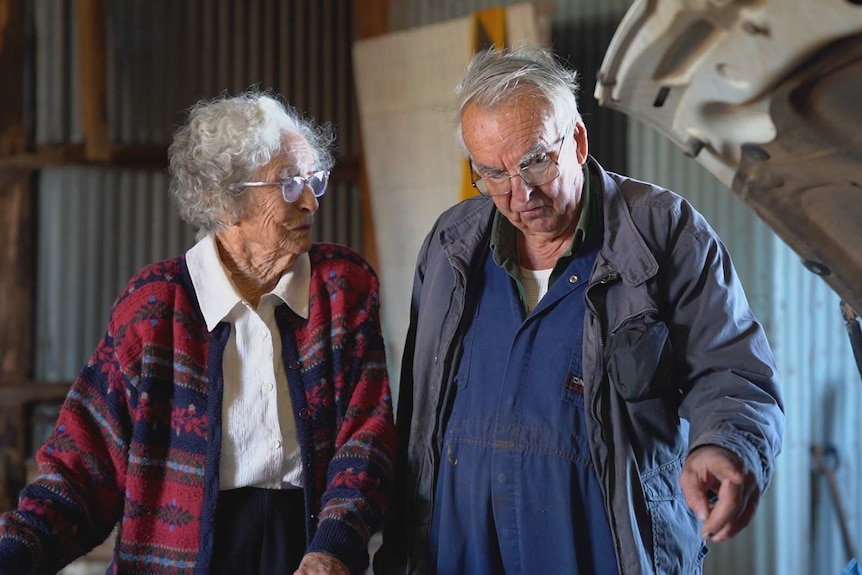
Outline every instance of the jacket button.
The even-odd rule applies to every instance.
[[[579,278],[577,275],[573,275],[569,277],[569,283],[574,284],[578,282]]]
[[[300,362],[295,360],[291,362],[288,366],[288,368],[292,370],[296,370],[300,369],[301,365],[301,363]]]
[[[309,409],[305,408],[301,408],[299,411],[299,415],[301,419],[308,419],[311,415],[311,413]]]

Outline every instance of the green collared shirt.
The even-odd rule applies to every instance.
[[[573,238],[571,246],[557,261],[550,276],[549,287],[559,278],[572,260],[578,253],[589,234],[600,222],[602,217],[601,182],[585,163],[583,167],[584,173],[584,187],[582,195],[582,208]],[[517,285],[521,302],[526,305],[525,291],[520,278],[520,260],[517,241],[518,230],[497,210],[492,225],[490,242],[495,264],[505,270],[514,280]]]

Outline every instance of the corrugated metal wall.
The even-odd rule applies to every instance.
[[[36,51],[35,68],[38,76],[36,88],[35,139],[36,144],[48,144],[62,142],[80,143],[82,138],[79,109],[80,92],[76,69],[73,64],[77,59],[77,38],[72,13],[73,0],[34,0],[30,6],[36,37],[35,47]]]
[[[148,263],[181,253],[193,243],[195,230],[183,223],[175,214],[167,198],[168,177],[152,171],[81,169],[47,169],[41,174],[39,187],[37,297],[37,348],[36,379],[46,381],[67,380],[76,374],[104,332],[110,306],[130,277]]]
[[[633,121],[629,129],[630,175],[666,186],[687,198],[707,218],[728,246],[755,313],[765,326],[775,354],[785,396],[787,419],[785,445],[774,480],[749,531],[727,544],[715,547],[708,557],[706,574],[747,573],[767,574],[800,573],[838,575],[848,560],[843,549],[837,515],[823,476],[814,475],[810,450],[814,446],[835,446],[841,458],[837,476],[851,535],[858,546],[862,532],[862,447],[859,440],[859,413],[862,408],[862,386],[839,310],[839,297],[820,279],[802,267],[799,257],[762,222],[737,196],[655,130]]]
[[[291,103],[319,121],[331,121],[338,127],[340,155],[357,156],[359,143],[358,124],[355,116],[350,48],[353,34],[351,4],[342,0],[189,0],[181,2],[165,0],[105,2],[107,26],[108,94],[111,139],[114,143],[161,145],[167,143],[173,130],[185,119],[183,111],[200,98],[212,97],[226,91],[234,93],[254,86],[276,89]],[[77,51],[74,2],[70,0],[35,0],[32,6],[36,38],[36,144],[56,144],[82,141],[79,109],[80,87],[76,65]]]
[[[108,113],[112,142],[129,146],[167,146],[174,130],[184,121],[184,111],[198,99],[242,91],[254,85],[283,94],[287,101],[320,122],[332,122],[338,130],[337,156],[357,162],[359,141],[351,63],[352,3],[340,0],[190,0],[179,2],[169,0],[119,0],[105,3],[107,25]],[[128,278],[145,263],[181,253],[191,245],[193,236],[176,218],[164,171],[93,169],[43,169],[38,188],[39,217],[36,378],[52,381],[73,379],[101,336],[109,308]],[[71,0],[36,0],[32,5],[36,42],[36,144],[81,143],[74,4]],[[333,241],[361,250],[362,228],[359,185],[350,181],[334,181],[322,199],[313,234],[316,240]]]

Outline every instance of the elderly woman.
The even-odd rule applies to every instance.
[[[112,572],[158,574],[361,574],[368,565],[368,539],[379,527],[391,484],[395,433],[378,311],[378,280],[370,267],[348,248],[310,241],[310,229],[329,178],[331,133],[266,94],[252,92],[197,104],[169,147],[172,190],[184,219],[199,228],[199,241],[183,256],[148,266],[131,280],[114,305],[106,335],[72,387],[53,432],[37,456],[41,476],[23,490],[18,508],[0,517],[0,574],[52,574],[105,539],[119,521]]]

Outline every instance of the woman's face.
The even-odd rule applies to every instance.
[[[310,187],[306,185],[298,199],[292,203],[285,202],[279,185],[246,188],[247,197],[243,217],[235,225],[247,250],[294,258],[310,249],[311,244],[310,231],[319,204]],[[292,134],[285,137],[284,153],[275,157],[252,177],[252,181],[277,182],[295,176],[307,177],[316,170],[315,154],[305,139],[298,135]]]

